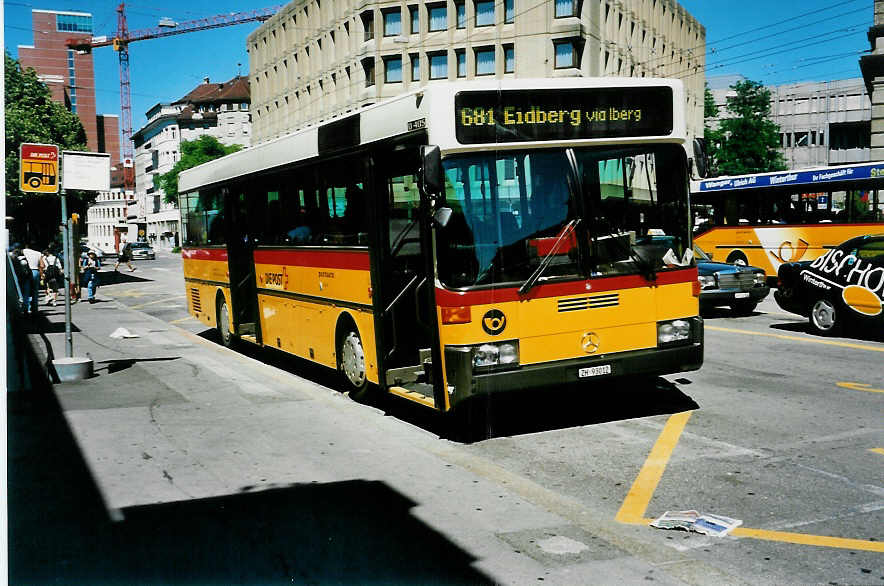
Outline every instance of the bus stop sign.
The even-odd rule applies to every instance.
[[[59,154],[58,147],[54,145],[22,143],[20,147],[20,188],[23,192],[46,193],[59,193]]]

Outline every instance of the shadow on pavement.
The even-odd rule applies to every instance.
[[[111,263],[111,268],[103,268],[99,273],[99,292],[101,286],[108,286],[122,283],[139,282],[151,282],[153,279],[137,276],[138,271],[130,272],[127,267],[117,271],[113,271]],[[85,286],[84,291],[85,294]]]
[[[95,363],[96,365],[94,369],[95,374],[106,369],[108,374],[112,374],[129,368],[137,363],[146,362],[168,361],[181,359],[180,355],[173,357],[145,358],[122,359],[99,361]]]
[[[415,504],[384,483],[364,480],[278,487],[259,492],[244,488],[239,494],[124,509],[122,521],[112,521],[45,377],[38,391],[8,393],[8,458],[9,582],[13,584],[101,584],[366,583],[492,583],[487,577],[470,566],[475,559],[410,513]]]
[[[662,378],[635,377],[617,380],[570,384],[490,396],[468,401],[452,413],[442,414],[402,398],[377,394],[367,401],[392,416],[454,441],[471,442],[489,438],[524,434],[698,409],[699,405],[676,385]],[[244,343],[237,346],[237,351],[252,358],[330,388],[344,390],[338,374],[331,369],[285,353]],[[214,329],[201,332],[201,337],[220,344],[220,338]],[[689,379],[677,379],[689,385]]]

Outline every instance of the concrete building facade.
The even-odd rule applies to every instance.
[[[866,162],[873,160],[869,137],[872,114],[871,102],[862,77],[824,82],[806,82],[768,87],[771,94],[771,120],[780,127],[780,139],[786,165],[793,169]],[[736,94],[729,86],[739,78],[730,78],[723,83],[715,78],[710,78],[710,90],[719,109],[720,117],[728,115],[725,108],[728,97]]]
[[[87,241],[89,246],[108,252],[118,251],[122,242],[128,239],[128,224],[127,220],[129,205],[129,200],[124,189],[123,171],[118,165],[111,170],[110,190],[105,192],[99,192],[94,203],[88,208],[86,220],[87,226]]]
[[[34,69],[40,80],[47,84],[53,100],[63,104],[79,117],[86,133],[88,150],[95,152],[111,153],[112,166],[120,161],[119,142],[119,120],[117,116],[96,114],[95,79],[92,54],[69,49],[66,42],[70,39],[89,39],[92,35],[92,14],[84,12],[40,10],[33,9],[32,14],[34,45],[28,46],[18,45],[18,57],[23,67]]]
[[[181,99],[172,103],[159,103],[146,112],[147,121],[144,127],[135,132],[132,137],[135,148],[135,205],[129,210],[130,238],[135,234],[138,240],[146,240],[158,249],[170,249],[179,244],[180,224],[180,213],[177,206],[164,201],[165,192],[156,184],[157,178],[170,170],[181,157],[180,142],[194,140],[203,135],[211,135],[227,146],[237,144],[247,148],[251,143],[250,100],[249,83],[246,77],[238,76],[224,83],[212,83],[208,78]]]
[[[691,136],[702,136],[705,69],[705,28],[674,0],[466,0],[293,0],[247,38],[250,65],[254,142],[262,142],[416,88],[439,81],[480,78],[533,78],[571,76],[611,76],[674,77],[683,79],[686,85],[688,132]]]
[[[873,25],[868,32],[868,39],[870,43],[870,53],[862,56],[860,60],[860,66],[866,87],[872,106],[872,115],[870,123],[870,144],[872,160],[884,160],[884,0],[875,0],[874,4]]]

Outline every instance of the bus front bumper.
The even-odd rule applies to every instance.
[[[699,369],[703,362],[702,326],[698,336],[683,345],[669,347],[645,349],[598,356],[583,357],[541,364],[523,365],[513,369],[488,372],[474,372],[469,354],[446,349],[446,370],[452,405],[471,396],[528,389],[630,376],[656,376]]]

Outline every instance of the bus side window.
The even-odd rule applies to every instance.
[[[366,245],[368,241],[366,198],[361,170],[363,166],[358,159],[337,162],[328,168],[323,175],[326,182],[321,201],[326,207],[327,228],[322,243],[329,245]]]

